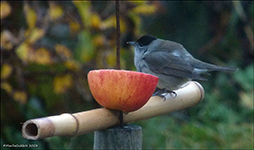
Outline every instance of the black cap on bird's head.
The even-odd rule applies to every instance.
[[[156,40],[157,38],[151,35],[145,35],[143,36],[136,41],[140,46],[145,46],[149,45],[152,41]]]
[[[127,42],[128,44],[135,45],[135,43],[138,43],[140,47],[141,46],[145,46],[149,45],[152,41],[156,40],[157,38],[151,35],[145,35],[141,37],[135,42]]]

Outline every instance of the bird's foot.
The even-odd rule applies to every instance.
[[[178,96],[177,95],[177,93],[173,91],[169,90],[156,88],[155,92],[154,92],[153,96],[158,96],[164,99],[165,102],[166,99],[166,95],[169,94],[174,97]]]

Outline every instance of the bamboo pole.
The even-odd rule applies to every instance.
[[[112,126],[119,124],[118,114],[119,115],[118,111],[106,109],[107,108],[99,108],[91,110],[72,114],[65,113],[60,115],[34,119],[29,120],[24,123],[22,129],[22,133],[23,137],[29,139],[34,140],[41,139],[54,136],[73,136],[80,135],[94,131],[99,130],[105,129]],[[149,101],[141,108],[138,110],[124,115],[124,122],[129,123],[150,118],[153,117],[189,107],[191,107],[199,103],[203,99],[204,95],[204,91],[202,86],[197,82],[191,81],[184,87],[175,91],[177,95],[176,97],[167,93],[166,100],[160,97],[156,96],[151,97]]]

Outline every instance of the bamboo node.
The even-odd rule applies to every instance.
[[[76,123],[76,130],[73,134],[72,136],[76,136],[79,130],[79,121],[73,114],[67,113],[70,115],[75,119]]]

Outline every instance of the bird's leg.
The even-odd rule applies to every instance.
[[[162,89],[156,88],[155,92],[154,92],[153,96],[158,96],[164,99],[164,102],[166,100],[166,96],[168,93],[172,96],[174,95],[175,98],[177,95],[174,91],[168,90],[164,89],[166,88]],[[166,95],[164,95],[162,94],[166,93]]]
[[[161,94],[165,93],[165,89],[161,89],[157,88],[156,89],[153,95],[151,96],[158,96],[164,99],[165,101],[166,98],[164,97],[166,96]]]

